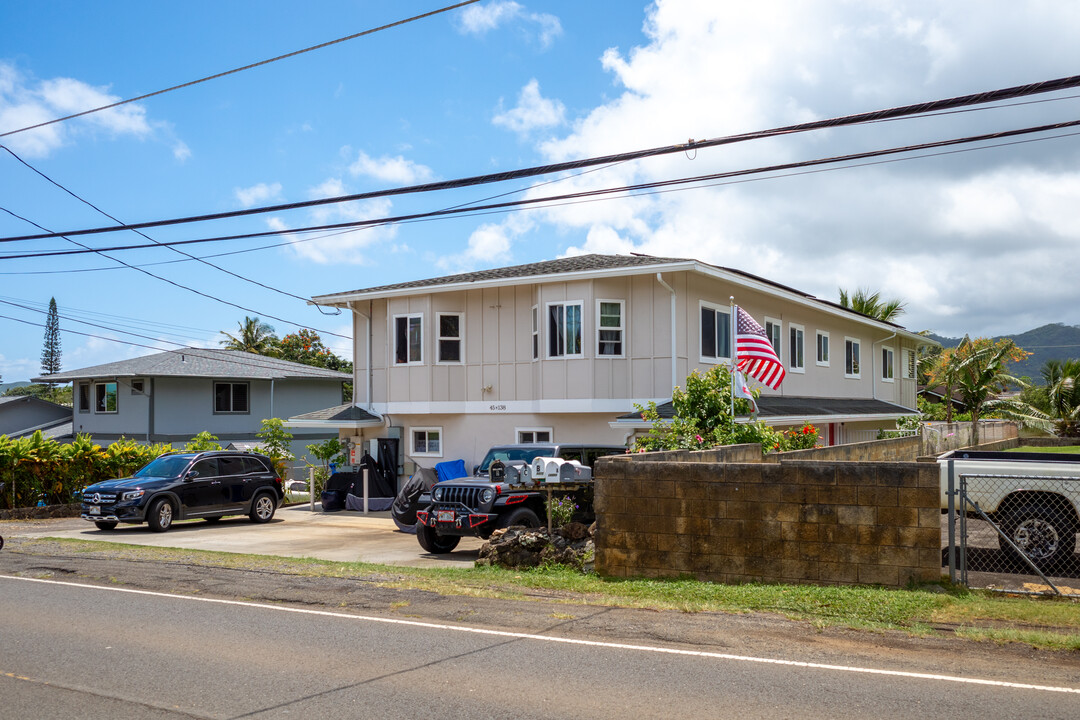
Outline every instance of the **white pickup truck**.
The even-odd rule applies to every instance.
[[[976,504],[1039,569],[1052,570],[1075,561],[1076,535],[1080,528],[1080,454],[955,450],[939,457],[942,509],[948,508],[948,485],[950,460],[956,489],[960,491],[962,476],[965,481],[968,503],[957,494],[955,501],[956,512],[966,511],[969,517],[979,517],[972,504]],[[999,537],[1000,550],[1019,560],[1014,550]]]

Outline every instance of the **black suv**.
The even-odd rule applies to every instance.
[[[112,530],[120,523],[138,524],[146,522],[154,532],[164,532],[177,520],[201,518],[213,523],[225,516],[247,514],[255,523],[265,523],[271,520],[284,495],[282,483],[268,458],[263,455],[223,451],[196,453],[171,453],[160,456],[128,478],[104,481],[88,486],[82,493],[81,518],[94,522],[100,530]]]

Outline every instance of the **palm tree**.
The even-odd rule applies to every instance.
[[[979,338],[973,341],[966,338],[952,354],[952,374],[955,379],[956,387],[971,413],[972,429],[972,445],[979,443],[978,422],[984,411],[993,411],[1030,425],[1040,426],[1045,425],[1046,417],[1026,403],[1013,399],[998,399],[995,395],[1008,389],[1009,385],[1025,387],[1027,383],[1009,373],[1007,364],[1025,358],[1028,354],[1018,347],[1012,339],[1005,338],[994,341],[984,338]]]
[[[858,289],[852,294],[841,288],[839,292],[841,306],[882,321],[890,322],[894,320],[905,312],[906,303],[897,298],[886,301],[881,300],[880,292],[871,293],[869,289]]]
[[[266,354],[273,348],[277,341],[276,337],[273,333],[274,328],[256,317],[246,317],[243,323],[238,322],[239,332],[236,336],[226,332],[220,332],[227,338],[219,343],[227,350],[237,350],[259,354]]]
[[[1051,422],[1057,435],[1063,437],[1080,437],[1080,360],[1073,359],[1063,362],[1056,360],[1047,361],[1041,372],[1045,385],[1033,389],[1030,394],[1031,404],[1046,414]]]

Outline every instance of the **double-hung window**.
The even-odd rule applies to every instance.
[[[805,372],[804,347],[804,330],[803,326],[794,324],[789,324],[789,369],[795,372]]]
[[[816,364],[819,366],[830,366],[830,352],[829,341],[830,337],[828,332],[817,331],[816,336]]]
[[[861,377],[860,364],[860,354],[861,344],[858,339],[847,337],[845,340],[845,377],[850,378],[857,378]]]
[[[241,414],[250,412],[249,397],[249,384],[245,382],[214,382],[214,410],[215,414],[228,413]]]
[[[778,358],[782,358],[781,349],[781,324],[779,320],[765,317],[764,329],[769,340]]]
[[[439,313],[437,316],[438,336],[438,363],[458,364],[462,362],[462,330],[463,326],[461,314],[453,313]]]
[[[597,305],[597,356],[624,357],[624,301],[598,300]]]
[[[419,314],[394,316],[394,363],[399,365],[410,364],[422,364],[423,315]]]
[[[701,302],[700,311],[701,325],[700,348],[701,361],[705,363],[715,363],[722,359],[731,359],[731,329],[730,312],[720,307]]]
[[[539,360],[540,331],[539,320],[539,308],[535,305],[531,307],[532,343],[532,360]]]
[[[582,302],[566,302],[564,303],[552,303],[548,305],[548,328],[549,358],[579,357],[583,356],[582,333]]]
[[[95,412],[100,413],[116,413],[118,410],[118,384],[114,382],[95,383]]]
[[[883,346],[881,358],[882,362],[881,373],[881,379],[885,382],[894,382],[894,351],[892,348]]]

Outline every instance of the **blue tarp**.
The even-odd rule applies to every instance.
[[[468,475],[465,469],[465,462],[462,458],[458,460],[441,462],[435,465],[438,482],[442,482],[459,478],[467,477]]]

